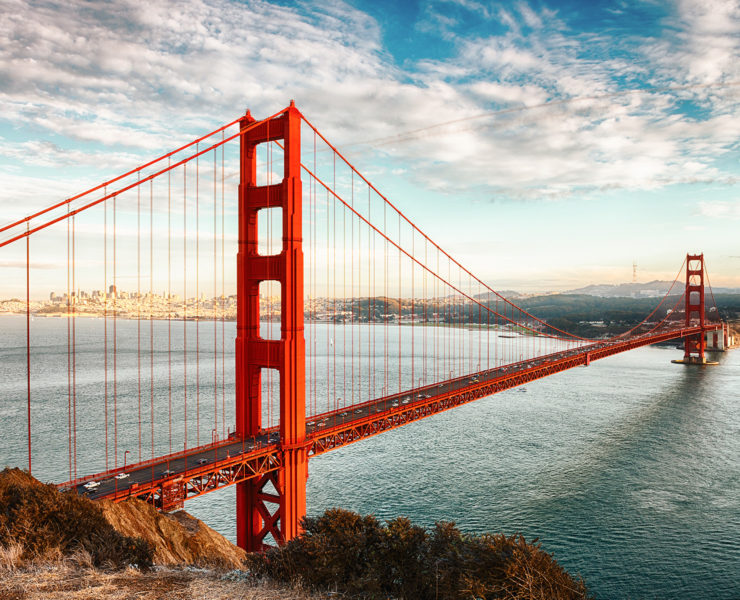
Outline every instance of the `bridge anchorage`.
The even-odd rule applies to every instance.
[[[68,481],[58,484],[95,499],[141,498],[166,511],[181,507],[185,500],[235,485],[237,544],[253,552],[297,536],[305,509],[309,459],[481,398],[616,354],[660,342],[683,340],[683,365],[707,365],[706,351],[726,349],[729,331],[717,313],[702,254],[690,254],[667,294],[646,318],[624,334],[591,340],[562,331],[504,298],[443,250],[371,184],[292,104],[263,121],[244,116],[176,150],[72,198],[0,228],[0,249],[17,252],[4,262],[25,264],[25,328],[16,336],[20,381],[12,382],[12,390],[24,390],[22,418],[27,421],[29,472],[32,453],[32,415],[65,421],[66,451],[44,456],[54,477],[68,469]],[[31,318],[33,265],[50,263],[42,250],[60,247],[65,237],[59,226],[67,227],[66,294],[41,307],[44,313],[66,318],[66,338],[59,327],[49,347],[42,344],[51,329],[35,328],[65,321]],[[34,385],[39,372],[67,380],[63,408],[46,399],[42,410],[36,410],[35,394],[49,393],[46,379]],[[55,363],[49,348],[66,346],[66,369]],[[229,162],[239,171],[238,187],[227,188]],[[136,281],[136,293],[116,289],[121,280]],[[234,311],[225,283],[235,273]],[[263,242],[274,223],[277,248]],[[80,279],[104,291],[81,293]],[[233,231],[227,231],[225,215],[237,213]],[[224,209],[226,197],[237,198],[236,211]],[[280,287],[279,296],[260,292],[272,284]],[[224,240],[233,239],[236,247],[226,253]],[[234,335],[234,355],[225,350]],[[81,315],[99,317],[82,325]],[[235,317],[235,334],[226,326]],[[127,235],[115,234],[122,222]]]

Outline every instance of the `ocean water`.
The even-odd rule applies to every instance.
[[[337,506],[388,519],[402,514],[425,526],[441,520],[455,521],[462,530],[519,533],[538,540],[569,572],[583,576],[592,592],[600,599],[740,599],[740,351],[717,354],[718,366],[700,368],[670,364],[681,352],[675,349],[648,347],[612,357],[469,404],[316,458],[309,463],[308,508],[309,515]],[[67,464],[66,436],[61,444],[54,434],[66,427],[67,387],[66,320],[35,319],[33,334],[46,340],[33,359],[37,365],[34,393],[34,475],[49,479]],[[0,464],[25,465],[25,421],[23,319],[2,316],[0,348]],[[233,487],[188,501],[187,510],[233,540],[235,529]],[[90,362],[88,372],[80,360],[79,409],[100,404],[99,365]],[[78,433],[78,443],[89,448],[102,445],[93,423]],[[94,345],[100,324],[78,318],[83,348],[86,328]],[[118,322],[123,346],[135,339],[136,322]],[[124,372],[123,368],[121,397],[133,392]],[[122,414],[121,429],[132,423],[130,412]],[[90,348],[91,357],[99,360],[99,349]],[[86,468],[81,447],[79,470]],[[166,385],[163,370],[156,379]],[[159,398],[163,390],[148,390]]]

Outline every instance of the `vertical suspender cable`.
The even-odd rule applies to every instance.
[[[222,408],[221,412],[222,418],[222,435],[226,435],[225,393],[225,316],[226,310],[225,287],[225,150],[223,142],[221,146],[221,340],[222,344],[221,353],[222,365],[221,363],[222,387]],[[222,143],[225,135],[222,130]]]
[[[434,373],[435,381],[439,381],[446,378],[442,378],[440,372],[439,365],[441,358],[441,353],[439,343],[440,330],[443,325],[443,322],[440,317],[440,300],[439,295],[440,291],[439,284],[439,276],[435,276],[434,281],[434,299],[435,297],[434,308],[436,312],[434,342]],[[435,273],[439,275],[439,248],[436,251],[436,266]]]
[[[27,434],[28,456],[28,468],[29,476],[32,472],[32,464],[31,411],[31,367],[30,344],[30,236],[28,232],[31,223],[27,223],[26,242],[26,342],[27,374]]]
[[[196,446],[200,446],[200,385],[199,340],[200,300],[199,277],[199,197],[199,167],[198,144],[196,144],[196,215],[195,219],[196,233],[196,275],[195,298],[196,304],[195,311],[196,343],[196,348],[195,352],[196,358]]]
[[[426,270],[422,270],[422,275],[423,279],[422,284],[422,353],[422,367],[423,381],[426,386],[427,381],[427,332],[428,328],[427,311],[428,304],[427,295],[427,274]],[[426,237],[424,240],[424,265],[428,267],[428,247]]]
[[[399,394],[403,390],[402,383],[402,347],[401,343],[402,335],[401,323],[402,317],[402,298],[401,294],[402,268],[402,260],[401,247],[402,243],[401,236],[401,220],[400,213],[398,213],[398,295],[398,377],[398,390]]]
[[[355,319],[355,306],[354,269],[355,248],[354,244],[355,236],[355,216],[353,211],[350,215],[351,235],[351,250],[350,273],[350,290],[352,298],[350,304],[350,327],[351,339],[350,343],[351,351],[351,404],[355,404],[355,355],[356,347],[354,341]],[[351,205],[354,209],[354,186],[353,184],[354,178],[352,173]],[[346,396],[344,400],[346,405]]]
[[[316,300],[318,294],[317,252],[318,244],[317,233],[318,229],[317,190],[317,186],[315,178],[311,178],[312,188],[311,196],[312,206],[312,238],[311,242],[312,254],[312,269],[311,273],[312,281],[312,294],[314,299],[313,306],[314,308],[312,322],[312,337],[311,342],[313,350],[313,358],[311,383],[313,394],[313,403],[311,413],[314,416],[317,412],[317,349],[318,342],[317,337],[317,316],[316,311],[317,307]],[[316,153],[317,147],[317,140],[316,133],[313,131],[313,155],[314,173],[316,173],[316,167],[317,157]]]
[[[327,189],[326,196],[326,229],[327,233],[326,240],[326,253],[327,257],[326,264],[326,286],[327,306],[330,298],[332,302],[332,307],[335,300],[331,293],[330,283],[332,272],[334,276],[334,286],[336,281],[336,266],[334,262],[330,263],[328,257],[330,254],[330,218],[331,212],[329,204],[329,193]],[[330,396],[329,389],[329,385],[332,380],[330,370],[333,365],[336,371],[336,364],[332,360],[330,356],[332,344],[332,340],[331,335],[336,334],[336,323],[333,318],[327,326],[327,339],[326,343],[327,351],[327,385],[326,383],[327,391],[326,397],[327,401],[327,412],[329,409],[329,400]],[[333,265],[334,271],[329,270]],[[336,237],[335,229],[332,233]]]
[[[171,168],[171,159],[168,159],[168,208],[167,212],[168,218],[168,255],[167,259],[168,283],[167,299],[168,317],[168,420],[169,442],[169,453],[172,454],[172,308],[171,304],[172,300],[171,281],[171,245],[172,241],[171,228],[171,218],[172,214],[171,207]]]
[[[415,355],[415,318],[415,265],[412,257],[409,262],[411,273],[411,334],[411,388],[414,388],[417,382],[415,378],[415,368],[414,370],[416,356]],[[411,234],[411,256],[415,258],[415,235],[412,227]]]
[[[187,449],[188,416],[187,411],[187,395],[188,390],[187,371],[187,288],[187,162],[183,166],[183,397],[184,419],[184,449]]]
[[[69,478],[74,479],[73,474],[72,461],[73,451],[72,447],[73,443],[72,424],[72,326],[71,320],[72,310],[72,291],[70,287],[70,254],[69,237],[70,219],[68,215],[67,220],[67,419],[69,466]],[[69,205],[67,205],[67,213],[69,216],[70,210]]]
[[[141,185],[137,186],[137,370],[138,404],[138,461],[142,462],[142,408],[141,404],[142,396],[141,373]],[[137,179],[141,179],[139,171]]]
[[[346,252],[346,210],[341,211],[343,222],[343,233],[342,246],[344,250],[344,254],[342,257],[343,276],[342,283],[342,305],[343,309],[342,320],[342,332],[343,336],[342,353],[342,365],[343,369],[342,380],[342,398],[346,399],[346,360],[347,354],[346,331],[346,306],[347,302],[346,279],[346,265],[348,256]],[[332,190],[336,195],[336,154],[333,152],[333,177]],[[338,202],[336,196],[334,196],[333,204],[334,218],[334,226],[336,230],[336,211]],[[339,407],[335,390],[333,401],[333,409],[335,410]],[[336,264],[336,241],[333,248],[334,256],[334,264]],[[336,292],[334,295],[336,304]]]
[[[108,263],[107,254],[108,250],[107,237],[107,201],[103,202],[104,212],[104,284],[103,288],[104,310],[104,414],[105,436],[105,467],[107,472],[109,469],[109,443],[108,436],[109,432],[108,419],[108,339],[107,335],[108,319],[108,295],[107,272]],[[104,196],[107,196],[107,188],[104,188]]]
[[[317,364],[318,360],[317,353],[318,349],[317,330],[317,316],[316,311],[317,307],[316,300],[318,293],[318,272],[317,268],[318,230],[317,187],[315,178],[312,178],[312,202],[313,206],[312,219],[312,238],[311,242],[312,252],[312,287],[314,302],[314,309],[312,322],[313,332],[312,336],[313,358],[312,384],[313,398],[313,403],[311,414],[314,415],[318,412],[317,405],[318,394],[317,383]],[[316,132],[313,132],[313,151],[314,173],[316,173],[316,166],[317,158],[316,154],[317,146]]]
[[[372,342],[374,347],[374,336],[375,328],[372,322],[374,319],[374,310],[371,314],[371,301],[374,309],[374,295],[372,292],[371,271],[374,257],[372,253],[372,242],[374,239],[372,230],[368,230],[368,286],[367,319],[368,327],[372,328],[368,333],[368,371],[369,375],[368,392],[367,396],[368,400],[375,397],[374,388],[375,377],[374,360],[374,353],[371,346],[371,331],[372,333]],[[368,219],[371,220],[371,205],[370,190],[368,187]]]
[[[117,428],[117,297],[118,293],[117,286],[117,267],[116,250],[117,218],[116,203],[117,197],[115,194],[113,197],[113,374],[114,418],[114,467],[117,468],[118,449]]]
[[[384,324],[384,397],[389,394],[389,324],[390,311],[388,286],[389,268],[388,241],[387,236],[384,240],[384,317],[383,315]],[[387,202],[383,201],[383,217],[384,221],[383,228],[384,233],[388,231],[387,226]]]
[[[218,362],[217,339],[217,325],[218,321],[217,308],[217,150],[214,148],[213,159],[213,292],[212,303],[213,325],[214,385],[214,435],[218,434]]]
[[[149,311],[150,365],[150,424],[151,452],[152,460],[155,456],[154,435],[154,336],[153,301],[154,297],[153,274],[153,180],[150,180],[150,197],[149,201],[150,223],[149,231],[150,235],[149,246],[149,257],[150,261],[149,268],[150,277],[149,288]]]
[[[72,292],[73,296],[72,313],[72,378],[73,434],[73,440],[74,478],[77,479],[77,449],[76,436],[77,432],[76,413],[76,303],[78,299],[78,295],[76,291],[76,261],[75,257],[76,239],[75,235],[76,227],[76,217],[72,215]]]

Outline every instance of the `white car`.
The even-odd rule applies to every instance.
[[[120,480],[125,479],[129,477],[129,474],[124,472],[120,473],[115,476],[115,479]]]
[[[89,490],[94,489],[100,486],[100,482],[96,481],[89,481],[83,485],[84,488]]]

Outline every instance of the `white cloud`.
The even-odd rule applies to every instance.
[[[699,213],[700,215],[712,218],[731,219],[735,220],[740,219],[740,200],[734,202],[726,201],[703,201],[699,203]]]
[[[87,152],[72,148],[63,148],[51,141],[35,140],[12,144],[0,137],[0,156],[20,161],[27,165],[42,167],[96,167],[104,162],[108,168],[119,170],[128,169],[137,164],[138,156],[130,153],[119,153],[108,150],[95,152]]]
[[[384,51],[379,25],[366,14],[339,1],[282,7],[262,1],[184,0],[174,5],[133,0],[102,4],[7,0],[0,16],[0,117],[17,135],[6,135],[0,153],[29,167],[97,164],[111,149],[110,165],[128,165],[135,156],[148,157],[239,115],[248,105],[256,116],[270,114],[294,97],[305,114],[339,145],[365,139],[415,176],[418,183],[438,189],[475,188],[490,196],[555,198],[584,190],[620,187],[650,189],[678,182],[727,180],[731,175],[715,167],[715,159],[731,149],[740,132],[733,88],[706,87],[641,94],[622,94],[623,79],[640,77],[661,86],[714,83],[739,79],[737,2],[679,2],[677,16],[665,25],[668,33],[660,40],[649,39],[635,52],[634,41],[570,32],[562,16],[518,2],[504,11],[470,0],[426,4],[424,19],[437,15],[457,51],[447,60],[420,60],[404,71],[394,65]],[[476,38],[454,36],[457,20],[444,14],[445,6],[467,11],[509,28],[500,35]],[[704,112],[700,118],[676,113],[678,97],[699,101]],[[0,203],[12,198],[2,190]]]
[[[402,142],[410,147],[407,154],[436,153],[425,162],[427,169],[417,169],[419,180],[449,190],[462,181],[487,186],[496,193],[516,197],[555,197],[589,189],[653,189],[676,183],[734,181],[737,176],[715,167],[716,159],[733,150],[740,122],[736,117],[737,99],[733,86],[724,84],[740,66],[740,61],[718,60],[715,76],[691,80],[692,65],[707,58],[701,55],[712,37],[712,47],[738,53],[736,3],[709,3],[698,9],[682,2],[678,16],[665,23],[666,37],[657,44],[651,39],[622,38],[572,32],[560,18],[548,12],[535,13],[524,2],[496,16],[510,29],[504,34],[482,38],[458,37],[459,54],[452,59],[422,65],[431,77],[443,76],[453,89],[478,105],[495,109],[477,119],[460,119],[445,126],[426,129],[382,144],[396,144],[395,151],[403,152]],[[698,112],[682,112],[681,100],[702,98]],[[625,91],[625,79],[644,83],[634,83],[636,92]],[[693,15],[700,21],[698,29],[692,26]]]
[[[470,91],[481,98],[486,101],[503,104],[508,104],[528,106],[533,106],[542,104],[548,99],[545,90],[536,86],[524,85],[503,84],[498,82],[484,81],[478,81],[470,85]]]
[[[735,79],[740,75],[740,64],[738,53],[738,36],[740,36],[740,3],[735,0],[705,0],[698,2],[691,0],[678,0],[679,17],[682,28],[677,35],[683,51],[679,51],[678,62],[685,70],[689,80],[701,83]]]

